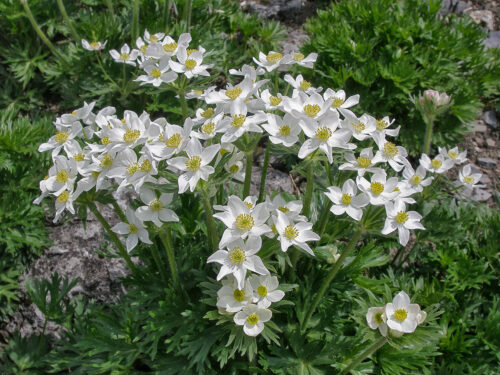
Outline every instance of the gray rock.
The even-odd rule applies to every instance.
[[[470,164],[471,168],[471,172],[474,173],[482,173],[482,172],[479,168],[479,167],[472,163]]]
[[[477,158],[478,165],[488,168],[492,168],[496,166],[497,164],[497,163],[494,159],[488,158],[481,158],[483,157]]]
[[[471,7],[471,3],[459,0],[442,0],[441,5],[441,9],[439,13],[443,15],[449,14],[452,13],[459,15],[463,14],[467,9]]]
[[[495,129],[497,128],[498,122],[497,120],[495,111],[489,110],[490,111],[486,111],[481,118],[487,125]]]
[[[486,201],[491,197],[491,193],[481,189],[474,189],[473,193],[471,198],[475,201],[481,202]]]
[[[479,133],[485,133],[487,130],[487,126],[479,122],[475,122],[477,123],[474,123],[474,132]]]
[[[480,177],[480,182],[484,184],[488,184],[491,183],[491,179],[485,174],[482,174],[481,179]]]
[[[494,29],[494,15],[491,11],[487,10],[476,10],[468,12],[469,15],[474,21],[475,22],[480,25],[485,25],[486,27],[489,31],[493,31]]]
[[[495,140],[494,140],[490,138],[489,137],[486,141],[487,146],[491,148],[494,148],[496,144]]]
[[[500,31],[491,31],[489,35],[484,41],[485,46],[488,48],[500,48]]]
[[[295,191],[290,175],[281,171],[268,167],[266,181],[266,194],[271,194],[275,191],[285,191],[294,195]],[[252,170],[252,178],[250,190],[250,194],[258,196],[261,178],[262,170],[260,167],[256,167],[254,166]]]

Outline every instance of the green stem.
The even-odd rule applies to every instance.
[[[64,4],[61,0],[57,0],[57,3],[60,11],[71,32],[72,33],[75,40],[80,44],[81,38],[76,30],[73,25],[67,14]]]
[[[245,199],[250,193],[251,177],[252,173],[253,157],[253,150],[251,151],[246,152],[246,158],[245,177],[243,191],[242,198]]]
[[[305,194],[303,212],[304,216],[309,217],[310,213],[310,205],[311,203],[314,184],[314,174],[313,163],[311,159],[307,168],[306,194],[305,192]]]
[[[174,249],[172,243],[171,231],[169,227],[166,227],[164,231],[160,232],[160,238],[162,242],[166,252],[171,272],[171,276],[175,287],[177,290],[181,291],[180,283],[179,280],[179,276],[175,259]]]
[[[216,199],[216,201],[218,205],[222,205],[223,201],[224,193],[224,185],[222,184],[220,184],[218,188]]]
[[[318,221],[316,233],[321,237],[326,227],[328,220],[330,212],[331,206],[332,208],[333,203],[329,198],[324,207],[319,220]]]
[[[162,263],[160,255],[157,248],[155,245],[151,246],[151,252],[158,269],[160,274],[161,278],[165,285],[168,285],[168,279],[163,266],[163,261]]]
[[[51,42],[43,32],[40,28],[35,19],[32,13],[26,0],[21,0],[21,3],[32,26],[37,34],[42,40],[49,49],[63,64],[68,65],[68,64],[64,57],[59,53]]]
[[[269,161],[272,145],[271,141],[268,138],[267,142],[265,154],[262,168],[261,181],[260,180],[259,195],[258,201],[259,203],[264,200],[265,190],[265,186]]]
[[[106,4],[110,13],[112,17],[115,17],[114,9],[113,5],[112,0],[106,0]]]
[[[183,122],[188,116],[188,109],[184,91],[184,89],[179,89],[178,93],[182,110],[183,118]]]
[[[121,88],[108,74],[104,68],[102,64],[101,60],[99,56],[99,54],[97,54],[97,59],[99,67],[100,65],[101,70],[106,78],[117,87],[120,92],[121,92]]]
[[[45,315],[44,317],[44,323],[41,334],[39,340],[37,351],[37,353],[39,353],[41,349],[43,340],[44,338],[46,328],[48,321],[47,317]]]
[[[217,229],[215,221],[213,217],[213,213],[211,204],[210,199],[207,192],[204,189],[202,192],[203,202],[205,213],[206,218],[207,232],[210,246],[214,252],[218,249],[218,244],[219,240],[218,238]]]
[[[122,221],[128,223],[128,220],[125,214],[121,208],[115,200],[114,199],[111,203],[116,213]]]
[[[137,39],[139,34],[139,0],[134,0],[133,17],[133,21],[131,30],[132,32],[131,36],[132,38],[132,46]]]
[[[274,75],[274,91],[276,96],[278,96],[279,82],[279,74],[278,69],[276,69]]]
[[[333,280],[340,269],[343,263],[347,257],[353,249],[359,240],[363,232],[360,228],[353,236],[348,244],[337,261],[332,267],[326,278],[324,279],[322,284],[317,293],[314,300],[309,309],[303,322],[302,327],[305,330],[310,319],[312,315],[315,311],[321,299],[327,290]]]
[[[284,93],[284,96],[288,96],[287,95],[291,86],[289,83],[288,84]],[[294,65],[291,76],[294,77],[295,77],[296,69],[297,71],[297,67],[298,66]]]
[[[101,215],[96,206],[95,203],[90,203],[88,206],[89,209],[105,229],[108,234],[111,238],[116,246],[122,257],[125,261],[132,272],[136,275],[138,275],[138,270],[135,265],[132,261],[128,253],[122,243],[117,236],[112,230],[109,224],[103,216]]]
[[[429,154],[431,146],[433,129],[434,117],[430,115],[427,119],[426,124],[426,130],[424,140],[423,150],[422,152],[426,154]]]
[[[387,342],[387,338],[382,336],[381,337],[361,353],[352,361],[350,363],[343,371],[342,369],[341,375],[345,375],[347,374],[357,366],[366,358],[382,347]]]
[[[185,6],[183,16],[184,14],[184,20],[186,24],[187,29],[186,32],[190,32],[191,19],[192,5],[192,0],[185,0]]]

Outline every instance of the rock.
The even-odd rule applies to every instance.
[[[485,174],[482,174],[481,179],[480,177],[480,182],[484,184],[488,184],[491,183],[491,179]]]
[[[495,29],[494,20],[494,15],[491,11],[487,10],[475,10],[468,13],[469,15],[477,24],[486,26],[488,30],[492,31]]]
[[[466,10],[470,8],[472,4],[469,2],[453,0],[442,0],[441,3],[441,9],[439,13],[443,15],[449,14],[452,13],[459,15],[463,14]]]
[[[474,189],[473,193],[471,198],[475,201],[481,202],[484,201],[488,200],[491,196],[491,193],[481,189]]]
[[[476,159],[479,165],[488,168],[492,168],[496,166],[497,164],[497,163],[494,159],[481,157]]]
[[[294,194],[295,193],[291,178],[288,174],[272,168],[268,166],[266,181],[266,194],[271,194],[275,191],[285,191],[289,193]],[[260,184],[262,169],[254,166],[252,172],[252,179],[251,183],[250,194],[258,196]]]
[[[474,125],[474,132],[479,133],[484,133],[488,130],[487,129],[486,125],[482,124],[482,122],[475,122]]]
[[[473,141],[473,144],[476,146],[484,146],[484,139],[480,137],[479,137]]]
[[[487,138],[486,141],[486,145],[491,148],[494,148],[496,144],[496,143],[493,139],[489,138]]]
[[[481,118],[487,125],[495,129],[497,128],[498,122],[497,120],[495,111],[489,110],[490,111],[486,111]]]
[[[471,172],[474,173],[482,173],[482,172],[479,167],[472,163],[470,164],[471,168]]]
[[[491,31],[489,35],[484,41],[485,46],[488,48],[500,48],[500,31]]]

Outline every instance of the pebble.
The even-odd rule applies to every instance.
[[[487,125],[495,129],[497,128],[498,120],[497,122],[496,114],[494,111],[490,110],[488,111],[486,111],[481,118]]]
[[[497,164],[497,162],[493,159],[489,158],[485,158],[479,157],[481,158],[477,158],[477,163],[481,166],[489,168],[492,168],[496,166]]]
[[[487,184],[491,183],[491,179],[485,174],[482,174],[481,179],[480,177],[480,182],[486,184]]]
[[[489,138],[486,141],[487,146],[491,148],[494,148],[496,144],[496,143],[493,139]]]
[[[488,130],[487,129],[486,125],[484,125],[478,122],[477,121],[474,125],[474,132],[479,133],[484,133]]]
[[[500,48],[500,31],[492,31],[494,32],[490,32],[489,36],[484,41],[485,46],[488,48]]]
[[[479,202],[488,200],[491,196],[491,193],[481,189],[474,189],[473,196],[472,194],[472,199]]]
[[[475,10],[468,13],[469,15],[474,21],[475,22],[480,25],[485,24],[488,30],[493,31],[494,29],[494,15],[491,11],[487,10]]]
[[[440,13],[443,14],[455,13],[455,14],[459,15],[463,14],[466,9],[470,8],[472,4],[469,2],[453,0],[442,0],[441,3],[441,9]]]

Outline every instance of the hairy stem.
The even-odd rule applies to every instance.
[[[243,199],[244,199],[248,196],[250,192],[251,178],[252,173],[253,157],[253,150],[251,151],[246,152],[246,158],[245,177],[242,198]]]
[[[219,242],[216,224],[213,217],[213,213],[211,204],[210,199],[207,192],[204,189],[202,192],[204,209],[205,211],[206,221],[209,243],[213,251],[216,251],[218,248],[218,242]]]
[[[165,285],[168,285],[168,279],[163,266],[163,261],[162,263],[161,258],[157,248],[154,244],[153,246],[149,247],[151,248],[151,253],[155,262],[159,272],[162,280]]]
[[[347,374],[357,366],[366,358],[382,347],[387,342],[387,338],[382,336],[370,346],[361,353],[354,359],[349,364],[343,371],[342,369],[341,375],[345,375]]]
[[[174,286],[177,290],[181,291],[177,266],[176,264],[174,251],[172,241],[171,231],[169,227],[166,227],[160,234],[160,238],[162,242],[166,252],[171,272],[171,276],[174,284]]]
[[[327,290],[333,280],[340,269],[343,263],[347,257],[353,249],[359,240],[363,232],[360,228],[353,236],[348,244],[337,261],[332,267],[327,276],[323,281],[305,317],[302,325],[302,329],[305,330],[310,319],[312,315],[315,311],[321,299]]]
[[[74,38],[79,44],[81,40],[81,38],[76,30],[73,25],[66,11],[64,4],[61,0],[57,0],[57,3],[60,11],[62,15]]]
[[[432,142],[432,138],[433,128],[434,118],[433,116],[429,116],[426,120],[426,128],[423,147],[422,153],[429,154]]]
[[[189,33],[190,31],[191,22],[192,4],[192,0],[186,0],[185,5],[184,11],[183,16],[184,14],[184,20],[186,24],[186,32]]]
[[[307,174],[306,189],[304,201],[303,212],[304,216],[309,217],[310,213],[310,207],[312,196],[314,184],[314,172],[312,159],[307,167]]]
[[[117,87],[120,92],[121,92],[122,89],[121,88],[108,74],[104,68],[102,64],[102,62],[98,53],[97,57],[98,65],[100,66],[101,70],[106,78],[113,84]]]
[[[188,116],[188,109],[186,100],[185,95],[184,89],[180,89],[178,92],[180,102],[183,116],[183,120],[185,120]]]
[[[271,141],[268,138],[267,142],[265,154],[262,169],[260,185],[259,190],[259,196],[258,201],[259,203],[263,201],[264,200],[265,190],[265,186],[269,161],[272,145]]]
[[[128,222],[128,220],[125,214],[121,208],[115,200],[114,199],[111,203],[115,211],[115,212],[123,222]]]
[[[316,233],[321,237],[326,227],[328,220],[330,212],[330,210],[333,204],[331,200],[329,198],[328,200],[325,204],[320,217],[317,223]]]
[[[106,4],[108,8],[108,10],[113,18],[114,16],[115,18],[115,14],[113,5],[112,0],[106,0]]]
[[[139,5],[140,0],[134,0],[133,16],[133,20],[131,30],[132,36],[131,34],[132,39],[131,43],[133,44],[136,40],[138,38],[139,32]]]

